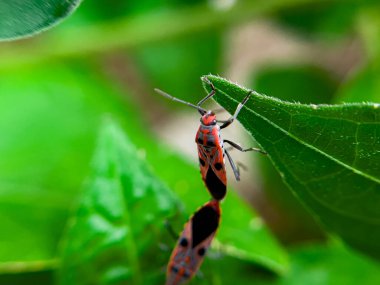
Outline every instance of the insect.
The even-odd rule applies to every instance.
[[[204,259],[206,253],[211,244],[219,225],[221,210],[220,212],[219,201],[215,200],[211,200],[197,210],[185,225],[183,230],[178,240],[177,244],[172,253],[167,268],[166,281],[165,285],[177,285],[185,283],[191,279],[198,270]]]
[[[238,144],[229,140],[222,139],[220,134],[221,130],[229,126],[237,117],[243,107],[250,97],[253,91],[249,91],[241,103],[237,107],[233,116],[226,120],[217,120],[214,112],[210,110],[206,110],[200,106],[216,94],[216,90],[214,86],[206,77],[202,77],[203,81],[210,86],[211,92],[195,105],[172,96],[158,89],[154,89],[157,93],[174,101],[182,103],[198,110],[201,115],[199,128],[196,135],[195,141],[197,145],[201,176],[208,190],[214,199],[221,200],[226,196],[226,187],[227,183],[225,161],[225,155],[226,155],[234,173],[236,180],[240,181],[240,173],[239,168],[234,162],[228,151],[224,147],[224,143],[226,143],[242,152],[253,151],[257,151],[266,154],[264,151],[256,148],[250,148],[244,149]]]

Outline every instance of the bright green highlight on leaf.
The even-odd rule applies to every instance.
[[[81,2],[80,0],[46,0],[42,1],[36,0],[18,0],[16,1],[0,0],[0,41],[24,37],[30,35],[38,33],[59,22],[71,14]]]
[[[159,249],[159,242],[165,242],[163,235],[168,233],[163,226],[165,219],[177,213],[179,206],[178,202],[166,186],[155,178],[140,156],[138,152],[115,124],[111,120],[106,120],[101,132],[97,149],[92,168],[92,174],[86,183],[74,218],[71,222],[64,243],[60,276],[60,284],[126,284],[161,284],[164,274],[160,271],[167,261],[167,254]],[[160,278],[153,279],[152,272]]]
[[[287,254],[272,235],[260,217],[254,212],[230,189],[230,190],[222,204],[222,219],[219,232],[216,237],[219,242],[220,240],[219,250],[224,253],[238,258],[256,263],[279,274],[282,274],[287,271],[289,266],[288,261]]]
[[[282,278],[270,281],[265,281],[259,280],[254,284],[261,285],[302,285],[306,284],[311,285],[334,284],[354,285],[358,284],[375,285],[380,283],[380,269],[377,263],[370,259],[362,256],[354,251],[350,251],[340,244],[331,243],[326,245],[311,245],[298,247],[297,249],[290,250],[290,255],[291,267],[289,273]]]
[[[340,236],[350,245],[372,256],[380,258],[380,182],[380,104],[363,103],[339,105],[306,105],[285,102],[266,96],[254,93],[249,100],[239,115],[239,120],[265,151],[291,190],[314,214],[327,228]],[[237,105],[247,95],[248,90],[222,78],[210,75],[209,80],[213,82],[217,90],[215,100],[230,112],[234,111]]]

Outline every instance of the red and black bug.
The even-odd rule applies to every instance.
[[[177,244],[172,253],[167,268],[166,281],[165,285],[177,285],[185,283],[191,279],[198,270],[204,259],[206,253],[215,235],[219,225],[221,211],[218,200],[212,200],[197,210],[185,225],[183,231],[179,237]]]
[[[226,175],[225,162],[224,156],[226,155],[235,175],[236,180],[240,181],[240,174],[239,169],[232,159],[229,153],[224,147],[224,143],[226,143],[242,152],[251,151],[258,151],[265,154],[262,150],[255,148],[244,149],[238,144],[226,139],[223,140],[220,135],[220,130],[230,125],[237,117],[244,105],[250,97],[253,91],[249,91],[245,98],[237,107],[233,115],[226,121],[217,120],[214,112],[210,110],[204,110],[201,106],[204,102],[216,94],[216,90],[214,86],[206,77],[202,77],[203,81],[210,86],[211,92],[195,105],[172,96],[158,89],[155,89],[156,92],[172,100],[185,104],[198,110],[202,117],[200,120],[201,124],[196,134],[195,142],[197,143],[199,161],[202,178],[207,188],[214,199],[221,200],[225,197],[227,181]]]

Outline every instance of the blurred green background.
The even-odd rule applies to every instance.
[[[157,96],[152,89],[157,87],[189,102],[198,102],[205,94],[199,78],[205,74],[217,74],[262,93],[288,101],[307,103],[380,102],[380,5],[375,1],[313,1],[301,0],[267,1],[201,0],[188,2],[175,0],[157,1],[113,1],[94,0],[82,2],[74,13],[54,28],[33,37],[0,44],[0,284],[163,284],[165,266],[175,242],[169,239],[162,222],[175,212],[181,213],[172,224],[179,232],[186,218],[208,199],[197,168],[194,138],[199,118],[195,111]],[[240,183],[230,182],[241,198],[236,197],[231,189],[223,205],[222,230],[213,251],[219,257],[207,259],[202,269],[204,277],[194,280],[192,284],[339,284],[380,284],[380,272],[377,262],[344,246],[326,233],[286,188],[267,158],[256,154],[232,153],[247,166]],[[147,186],[139,173],[154,177],[151,184],[170,189],[167,198],[159,198],[155,204],[147,198],[150,192],[144,192],[138,205],[129,205],[129,218],[122,221],[131,227],[156,225],[152,239],[139,245],[140,230],[136,230],[133,243],[137,243],[136,258],[121,258],[107,274],[89,278],[91,271],[73,269],[70,249],[82,227],[75,222],[71,231],[68,221],[86,219],[85,212],[93,206],[96,197],[103,201],[110,199],[108,195],[92,196],[91,183],[103,175],[108,177],[107,167],[119,169],[114,178],[131,175],[135,193]],[[224,136],[248,146],[254,145],[236,122]],[[142,213],[153,214],[159,199],[171,199],[173,205],[149,221],[143,220]],[[79,267],[88,268],[100,263],[107,267],[105,260],[89,257],[86,262],[76,261]],[[132,172],[127,169],[138,160],[147,164],[147,174],[137,166]],[[94,156],[111,162],[102,168]],[[133,272],[129,274],[116,271],[122,265]],[[115,157],[124,156],[127,163],[116,162]],[[98,244],[89,248],[95,258]],[[133,146],[134,151],[124,151],[124,144]],[[135,270],[148,277],[134,278]],[[108,200],[105,207],[109,210],[115,205]],[[128,243],[118,251],[132,249]],[[168,247],[169,251],[160,250],[161,243]],[[69,279],[76,274],[84,278]]]

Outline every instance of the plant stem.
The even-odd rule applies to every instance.
[[[22,272],[35,272],[49,270],[56,270],[59,265],[59,261],[55,259],[50,259],[52,260],[29,261],[11,262],[1,262],[0,265],[0,274],[16,274]]]
[[[332,2],[327,0],[279,0],[251,1],[240,1],[232,8],[228,10],[216,10],[205,4],[173,10],[159,11],[116,21],[89,26],[66,29],[54,29],[35,38],[26,40],[0,44],[0,70],[21,65],[38,63],[53,58],[77,57],[90,54],[94,54],[119,49],[132,49],[162,41],[164,41],[202,31],[210,31],[222,28],[223,26],[237,23],[264,16],[283,9],[306,4],[321,2]]]

